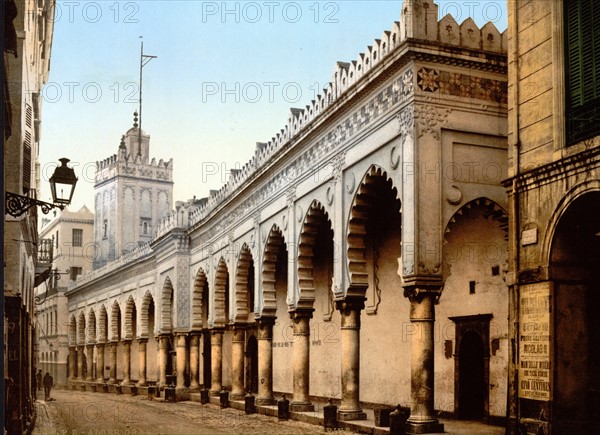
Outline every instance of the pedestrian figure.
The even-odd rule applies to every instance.
[[[45,396],[45,401],[49,401],[50,397],[51,389],[53,385],[53,379],[51,375],[47,372],[44,376],[43,381]]]
[[[36,380],[37,390],[41,390],[42,386],[42,373],[41,369],[39,369],[36,375]]]

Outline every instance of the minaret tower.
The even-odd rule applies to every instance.
[[[149,159],[149,148],[150,136],[138,127],[138,113],[134,112],[134,125],[122,136],[117,153],[97,163],[95,182],[95,226],[94,230],[96,251],[94,261],[94,268],[100,267],[152,239],[157,223],[173,209],[173,160]]]

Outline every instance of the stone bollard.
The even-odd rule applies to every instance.
[[[164,390],[164,400],[165,402],[169,402],[176,403],[176,388],[172,387],[165,387]]]
[[[397,405],[396,409],[390,413],[389,418],[390,431],[390,435],[405,435],[405,424],[409,416],[408,412],[402,409],[400,405]]]
[[[106,383],[102,385],[102,389],[104,393],[108,393],[109,391],[108,383],[107,385]]]
[[[148,400],[152,400],[154,399],[155,391],[155,387],[153,386],[148,386],[147,395],[148,393]]]
[[[209,393],[208,389],[205,388],[207,387],[203,387],[203,388],[200,392],[200,400],[201,404],[207,404],[209,401]]]
[[[246,396],[244,397],[245,407],[245,411],[246,415],[256,413],[255,401],[255,397],[250,393],[252,392],[248,392]]]
[[[278,419],[281,420],[289,420],[290,416],[289,405],[289,400],[285,397],[285,393],[277,403],[278,409]]]
[[[131,396],[135,396],[139,393],[138,392],[137,386],[134,385],[130,387],[130,394]]]
[[[389,416],[394,409],[395,408],[375,408],[374,411],[375,426],[378,427],[389,427]]]
[[[219,394],[221,408],[228,408],[229,406],[229,392],[224,390],[221,390]]]
[[[327,405],[323,406],[324,418],[324,424],[325,430],[330,429],[337,429],[337,406],[332,403],[332,399],[330,398]]]

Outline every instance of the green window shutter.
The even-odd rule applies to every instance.
[[[574,1],[569,3],[567,11],[567,42],[568,46],[567,50],[568,62],[568,88],[570,99],[571,106],[581,106],[583,102],[582,81],[582,55],[581,32],[581,6],[579,1]]]
[[[592,0],[565,0],[565,23],[567,83],[567,97],[568,143],[573,143],[600,134],[600,2]]]

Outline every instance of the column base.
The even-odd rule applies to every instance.
[[[109,379],[107,383],[110,384],[117,384],[117,380],[112,378],[110,379]]]
[[[291,402],[289,407],[290,411],[295,412],[314,412],[315,409],[313,404],[310,402]]]
[[[270,397],[272,398],[256,398],[255,403],[256,405],[261,406],[269,406],[278,404],[274,397]]]
[[[366,413],[364,412],[360,409],[356,410],[338,410],[337,416],[338,420],[342,421],[359,420],[366,420]]]
[[[437,420],[438,419],[434,419],[427,421],[410,421],[410,417],[405,424],[405,434],[416,434],[439,433],[444,433],[444,425]]]
[[[100,384],[104,384],[106,382],[104,378],[97,378],[95,382]]]
[[[138,381],[135,385],[138,387],[145,387],[147,386],[147,382],[145,381],[140,381],[142,380]]]

